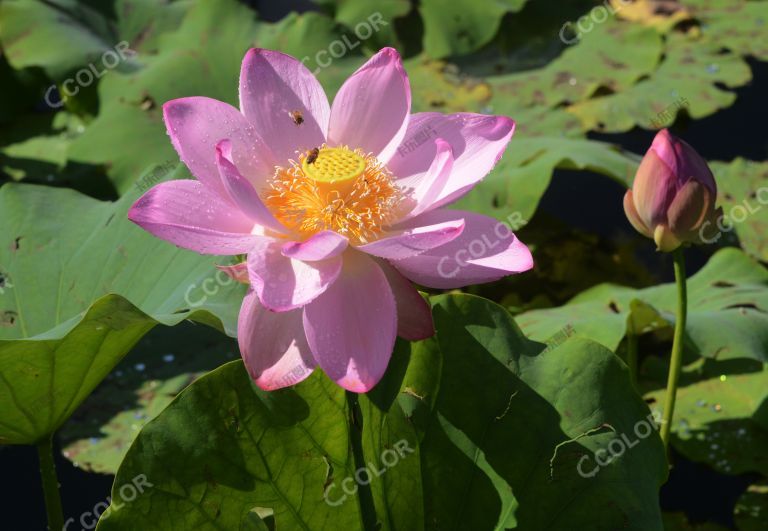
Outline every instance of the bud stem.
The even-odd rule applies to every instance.
[[[675,276],[678,294],[676,319],[672,349],[665,402],[661,427],[661,436],[665,449],[668,448],[677,389],[682,363],[684,334],[687,314],[687,293],[684,254],[683,247],[679,246],[673,253]]]

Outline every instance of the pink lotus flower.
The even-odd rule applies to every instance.
[[[224,269],[234,277],[251,283],[239,314],[238,339],[244,362],[255,382],[266,391],[291,385],[307,377],[317,364],[342,387],[357,392],[369,391],[384,374],[397,336],[416,341],[434,334],[430,308],[410,281],[438,289],[491,281],[533,267],[529,249],[496,221],[479,214],[441,208],[463,196],[492,169],[511,139],[515,123],[507,117],[468,114],[411,113],[410,85],[397,51],[387,47],[374,56],[344,83],[331,106],[319,83],[300,61],[278,52],[252,48],[244,58],[240,78],[240,110],[220,101],[202,97],[175,99],[164,104],[164,119],[174,147],[197,180],[179,180],[158,184],[132,206],[128,218],[159,238],[201,253],[219,255],[247,254],[247,262]]]
[[[655,241],[660,251],[671,252],[684,243],[701,243],[700,229],[708,222],[712,225],[722,214],[722,209],[716,209],[717,184],[706,162],[690,145],[663,129],[659,131],[639,167],[631,190],[627,191],[624,198],[624,206],[627,217],[637,231]]]

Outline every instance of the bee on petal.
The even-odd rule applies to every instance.
[[[295,111],[288,112],[292,120],[297,126],[301,125],[304,121],[303,115],[301,111],[297,110],[293,110]]]

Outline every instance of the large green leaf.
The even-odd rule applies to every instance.
[[[141,431],[119,468],[113,490],[113,506],[102,518],[98,529],[248,528],[255,512],[272,515],[274,528],[333,529],[363,529],[363,522],[381,529],[616,529],[661,529],[657,491],[667,472],[660,440],[652,428],[648,408],[630,386],[626,368],[609,350],[589,341],[575,340],[548,347],[525,339],[506,310],[486,300],[464,295],[447,295],[434,299],[437,339],[409,345],[399,342],[384,380],[368,395],[347,396],[320,372],[293,388],[267,394],[255,389],[241,363],[233,362],[197,380]],[[624,436],[631,438],[632,450],[624,451],[603,468],[595,468],[594,453]],[[142,475],[153,485],[128,503],[135,491],[120,488]],[[353,475],[371,483],[349,495]],[[648,426],[645,438],[635,435],[638,423]]]
[[[361,516],[356,503],[345,503],[335,506],[322,502],[325,489],[331,479],[336,482],[354,473],[354,458],[349,448],[348,413],[343,390],[318,372],[296,388],[270,394],[253,391],[250,379],[241,362],[237,361],[225,365],[195,382],[155,419],[147,424],[131,447],[116,476],[113,489],[112,508],[102,516],[98,529],[254,529],[249,522],[271,510],[278,529],[359,529]],[[119,487],[131,483],[142,473],[152,486],[118,510],[122,499]]]
[[[768,361],[768,271],[738,249],[726,248],[716,253],[702,269],[688,280],[688,323],[686,329],[687,345],[702,356],[721,359],[746,358]],[[579,295],[562,307],[528,312],[517,317],[521,326],[528,336],[536,340],[544,340],[553,336],[569,324],[577,336],[593,339],[613,350],[617,348],[636,316],[642,322],[635,326],[637,333],[664,329],[668,330],[673,326],[677,295],[673,283],[639,290],[603,283]]]
[[[434,304],[439,344],[443,353],[440,392],[421,451],[425,481],[426,505],[435,523],[430,529],[502,529],[514,526],[521,529],[613,529],[623,526],[634,529],[660,529],[660,515],[657,504],[658,488],[666,476],[666,462],[657,435],[638,441],[636,446],[588,479],[579,472],[596,471],[592,455],[624,435],[634,439],[635,428],[650,412],[629,386],[627,369],[612,353],[592,342],[576,339],[545,346],[526,340],[509,315],[493,303],[471,296],[442,296]],[[455,488],[456,482],[467,487]]]
[[[215,263],[225,261],[182,250],[151,236],[127,220],[126,211],[139,192],[135,190],[118,203],[100,202],[69,190],[9,184],[0,188],[0,231],[4,239],[0,248],[0,271],[4,280],[0,295],[0,374],[0,440],[4,443],[30,443],[56,430],[139,338],[157,323],[171,325],[191,317],[233,334],[242,287],[233,282],[216,283]],[[203,293],[202,280],[213,278],[216,294],[209,297]]]

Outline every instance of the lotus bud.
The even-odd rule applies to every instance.
[[[717,187],[712,173],[704,159],[687,143],[671,135],[667,129],[660,130],[639,166],[632,187],[624,196],[624,208],[628,219],[637,231],[655,241],[658,249],[664,252],[672,252],[684,243],[702,243],[700,230],[705,223],[714,224],[722,215],[722,208],[715,208]]]

